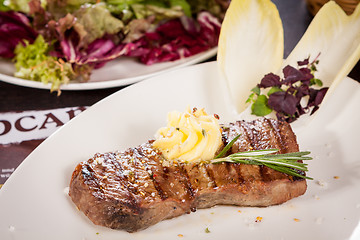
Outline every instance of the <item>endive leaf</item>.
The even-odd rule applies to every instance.
[[[296,61],[306,58],[310,55],[310,61],[316,58],[320,52],[320,54],[315,77],[322,80],[324,87],[330,87],[326,95],[327,98],[335,88],[350,72],[360,58],[360,3],[351,16],[346,15],[344,11],[334,1],[330,1],[324,5],[316,15],[301,39],[284,63],[284,66],[289,65],[296,66]]]
[[[266,74],[270,72],[277,72],[282,65],[283,59],[284,44],[282,23],[276,6],[269,0],[232,0],[223,21],[219,39],[217,60],[221,72],[228,88],[231,100],[234,104],[238,113],[242,112],[246,106],[246,102],[251,90],[262,78]]]

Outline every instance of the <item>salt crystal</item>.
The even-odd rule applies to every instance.
[[[104,158],[102,157],[97,157],[96,160],[97,165],[98,164],[102,164],[104,160]]]
[[[68,195],[69,193],[69,187],[65,187],[63,191],[64,193],[64,194]]]
[[[327,157],[333,157],[334,156],[334,152],[328,152],[327,155]]]
[[[255,227],[256,226],[252,223],[249,223],[248,226],[249,229],[253,230]]]
[[[327,188],[328,187],[328,183],[326,181],[322,180],[317,180],[317,184],[321,186],[322,187]]]
[[[322,218],[324,217],[319,217],[315,219],[316,224],[322,224],[324,219]]]

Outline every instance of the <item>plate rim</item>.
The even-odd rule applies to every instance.
[[[157,84],[165,82],[163,81],[165,80],[160,77],[156,76],[154,80],[154,78],[143,81],[137,84],[135,84],[129,87],[116,92],[110,95],[106,98],[100,101],[87,110],[92,109],[97,111],[98,109],[102,109],[102,111],[103,111],[107,110],[102,107],[106,106],[103,104],[108,104],[110,99],[108,98],[112,98],[111,102],[112,101],[120,99],[117,97],[122,97],[122,95],[127,95],[132,94],[137,86],[141,86],[142,90],[144,90],[144,86],[149,86],[154,83],[155,80],[157,83]],[[91,234],[92,238],[85,238],[88,239],[99,239],[101,238],[110,239],[110,237],[118,233],[109,232],[112,230],[107,229],[103,230],[105,229],[92,225],[85,229],[86,230],[90,229],[91,230],[89,234]],[[282,205],[285,206],[283,213],[286,211],[294,209],[296,209],[297,206],[300,210],[307,206],[302,205],[298,205],[296,206],[296,202],[299,201],[302,199],[298,198],[294,200],[296,201],[295,203],[294,201],[289,204],[290,205]],[[145,230],[135,237],[133,238],[130,236],[129,235],[128,239],[144,239],[140,237],[148,238],[147,232],[148,233],[153,234],[157,234],[156,230],[159,230],[155,224],[154,229],[156,231],[145,232],[147,230]],[[313,221],[311,222],[306,222],[305,220],[299,222],[291,221],[291,223],[295,224],[298,226],[302,224],[305,226],[303,227],[309,226],[307,225],[312,224],[313,226]],[[212,62],[207,62],[207,63],[196,65],[190,66],[186,68],[193,68],[191,69],[199,68],[200,65],[206,66],[205,65],[215,66],[210,64],[216,64]],[[85,217],[81,215],[81,216],[76,215],[76,219],[69,219],[69,221],[75,222],[79,219],[81,218],[82,219]],[[269,221],[267,221],[266,217],[266,213],[265,215],[262,214],[261,216],[264,216],[264,222],[262,223],[263,225],[261,226],[265,226]],[[169,239],[169,237],[169,236],[160,235],[160,238],[158,239]],[[0,189],[0,202],[2,202],[4,201],[1,201],[1,197],[6,194],[1,194],[5,192],[2,192]],[[175,106],[177,105],[171,104],[171,108],[175,108],[176,109],[181,110],[183,109],[179,109]],[[217,233],[213,230],[212,226],[210,226],[211,230],[213,231],[211,235],[212,236]],[[36,234],[44,234],[41,232],[30,232],[30,234],[33,233],[33,235]],[[8,186],[6,190],[8,190],[12,191],[10,192],[15,192],[16,190],[10,190],[11,189]],[[201,217],[200,213],[196,215],[196,218],[201,218]],[[196,235],[192,236],[189,237],[192,239],[196,239]],[[312,196],[309,196],[308,194],[307,199],[312,199]],[[171,235],[170,237],[177,238],[176,235]],[[262,234],[259,234],[263,237],[264,236],[263,233],[267,231],[260,231],[263,232]],[[207,224],[202,223],[201,227],[205,226]],[[86,119],[85,118],[85,116],[83,114],[82,120]],[[54,135],[53,135],[48,138],[52,138],[53,141]],[[5,220],[0,220],[0,222],[4,222],[7,220],[3,219]],[[177,71],[179,72],[184,70],[182,69],[181,69]],[[183,221],[182,223],[186,222],[186,220],[180,220]],[[6,224],[11,224],[13,223],[6,222]],[[63,194],[62,192],[58,192],[58,194]],[[2,228],[4,224],[0,224],[0,225]],[[244,227],[244,224],[241,224],[242,228]],[[347,234],[351,234],[351,232],[346,232]],[[118,235],[121,237],[124,235],[120,234]],[[35,156],[30,160],[35,160],[34,158]],[[316,225],[320,227],[324,225]],[[244,214],[241,214],[246,216],[246,215],[245,211]],[[254,239],[258,239],[260,238],[255,237]],[[294,203],[295,207],[291,205]],[[1,209],[5,208],[4,207],[4,204],[3,206]],[[80,232],[85,230],[81,229]],[[88,153],[90,154],[94,153],[92,152]],[[279,219],[282,221],[285,219]],[[14,224],[16,230],[16,224]],[[162,226],[168,226],[166,224]],[[204,232],[205,231],[200,232],[203,234]],[[76,237],[74,237],[70,239],[74,239]],[[41,146],[44,144],[42,143],[40,146]],[[356,217],[358,220],[358,215]],[[4,227],[8,227],[9,225],[8,225]],[[9,232],[8,228],[6,230]],[[169,73],[165,74],[168,75],[169,75]],[[97,105],[96,109],[95,106],[95,105]],[[357,229],[360,230],[360,227]],[[196,76],[199,78],[202,78],[200,77]],[[360,89],[356,91],[360,91]],[[77,119],[79,118],[75,118],[73,119]],[[157,129],[153,129],[151,130],[155,130]],[[36,152],[34,150],[34,152],[32,154]],[[15,185],[19,185],[18,183]],[[11,209],[13,208],[15,207],[11,207]],[[296,215],[296,217],[300,217],[298,216]],[[171,225],[169,226],[173,226],[175,225]],[[294,228],[290,228],[288,229],[292,229]],[[30,239],[34,239],[36,238],[32,238]],[[3,186],[6,186],[6,182],[5,185]],[[274,210],[270,211],[273,212]],[[203,227],[202,229],[199,230],[203,230]],[[233,236],[232,234],[230,237]],[[61,132],[60,135],[62,135]],[[187,227],[189,225],[188,223]],[[99,235],[96,234],[100,233],[99,234]],[[175,73],[170,73],[173,74]],[[92,112],[91,115],[93,114]],[[79,117],[81,116],[80,114]],[[166,116],[161,116],[164,117]],[[76,126],[78,125],[77,123]],[[314,214],[309,214],[312,215]],[[0,231],[1,233],[1,228]],[[77,233],[79,232],[74,232]],[[151,234],[150,237],[152,236]],[[197,238],[198,239],[201,237]]]
[[[183,62],[165,69],[160,70],[142,75],[133,77],[110,80],[91,82],[80,83],[78,82],[70,83],[61,86],[61,90],[71,91],[103,89],[110,88],[127,86],[129,85],[150,78],[159,74],[161,74],[180,68],[199,63],[208,59],[212,57],[216,56],[218,47],[214,47],[203,52],[184,58],[179,59],[172,62],[175,63],[178,61],[185,61]],[[51,89],[51,83],[46,84],[39,82],[20,78],[2,73],[0,73],[0,81],[20,86],[41,89]],[[144,67],[148,66],[144,64]]]

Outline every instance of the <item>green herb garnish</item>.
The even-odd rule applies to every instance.
[[[298,161],[310,160],[313,158],[305,156],[311,153],[309,151],[288,153],[282,154],[272,154],[280,151],[277,149],[267,149],[265,150],[258,150],[250,151],[235,153],[223,158],[218,158],[210,161],[210,163],[220,163],[222,162],[239,163],[255,165],[263,165],[280,172],[285,173],[289,175],[303,178],[312,180],[313,178],[305,176],[300,174],[297,170],[300,170],[305,172],[308,171],[307,164]]]
[[[237,140],[240,136],[242,134],[240,134],[237,136],[223,148],[223,150],[214,158],[217,159],[223,157],[232,146]]]
[[[246,103],[251,103],[251,109],[253,115],[260,116],[265,116],[274,111],[278,119],[282,119],[288,122],[293,122],[302,115],[308,113],[312,114],[317,111],[328,89],[328,87],[321,88],[323,85],[322,81],[314,76],[317,69],[316,65],[319,63],[318,56],[310,63],[310,56],[302,61],[297,62],[298,67],[293,67],[288,65],[283,68],[283,76],[278,75],[271,73],[265,75],[261,80],[260,84],[257,84],[251,91]]]
[[[308,151],[287,153],[283,154],[272,154],[277,153],[280,149],[274,149],[258,150],[241,152],[232,154],[226,157],[223,157],[232,146],[242,134],[238,134],[232,141],[227,144],[224,148],[210,163],[220,163],[222,162],[239,163],[254,165],[263,165],[280,172],[285,173],[289,175],[303,178],[312,180],[313,178],[302,175],[296,170],[304,171],[304,172],[308,171],[307,164],[298,161],[312,160],[312,157],[305,156],[311,153]]]

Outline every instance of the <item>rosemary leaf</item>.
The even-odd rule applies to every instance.
[[[234,140],[235,138],[223,149],[227,148],[225,151],[223,150],[215,159],[210,161],[210,163],[219,163],[223,162],[238,163],[254,165],[263,165],[275,170],[289,175],[307,179],[313,179],[310,177],[304,176],[297,171],[304,171],[304,172],[308,171],[307,164],[300,161],[312,160],[312,158],[304,155],[310,154],[310,151],[288,153],[282,154],[272,154],[280,151],[277,149],[272,149],[249,151],[245,152],[235,153],[225,157],[221,157],[227,152],[239,136],[238,135],[235,141]]]
[[[227,144],[224,148],[215,158],[215,159],[223,157],[232,146],[237,140],[240,136],[242,134],[240,134],[236,136],[232,141]]]

